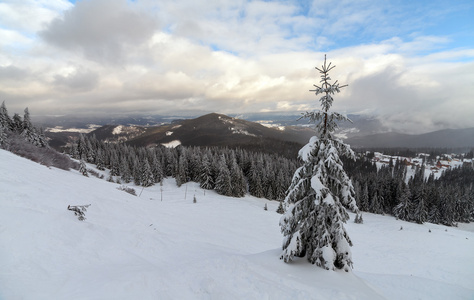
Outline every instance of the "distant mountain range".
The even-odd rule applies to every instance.
[[[165,145],[171,144],[174,145],[180,144],[186,146],[217,146],[235,148],[241,148],[254,151],[260,151],[276,153],[287,156],[295,157],[298,150],[300,149],[302,140],[306,139],[308,129],[303,128],[300,130],[281,130],[274,128],[269,128],[257,123],[231,117],[215,113],[211,113],[194,119],[178,120],[166,125],[142,128],[138,131],[144,131],[139,135],[128,139],[127,143],[136,146]],[[117,130],[117,126],[104,126],[88,134],[95,134],[97,138],[112,140],[120,136],[122,130]]]
[[[468,128],[464,129],[446,129],[423,134],[413,135],[397,133],[393,132],[373,134],[372,135],[352,137],[347,139],[346,142],[355,148],[390,148],[394,147],[409,148],[467,148],[474,147],[474,128]]]
[[[174,143],[189,146],[220,146],[267,152],[271,152],[294,157],[303,144],[307,143],[310,137],[315,134],[313,127],[304,120],[296,121],[302,115],[294,114],[287,115],[279,114],[253,114],[237,118],[215,113],[211,113],[196,118],[182,119],[165,119],[165,117],[151,117],[111,119],[107,121],[121,121],[98,127],[102,122],[96,122],[98,128],[88,134],[93,134],[99,139],[114,142],[120,141],[139,146],[145,146]],[[474,147],[474,128],[462,129],[448,129],[417,135],[413,135],[390,132],[379,132],[388,130],[382,126],[379,119],[356,115],[349,115],[353,123],[346,122],[341,124],[336,134],[339,138],[343,139],[354,148],[389,148],[393,147],[408,148],[467,148]],[[79,133],[70,131],[56,132],[51,131],[47,133],[54,147],[59,147]],[[78,119],[74,119],[74,126],[81,128],[76,130],[85,130],[86,124],[80,123]],[[63,129],[68,127],[62,122]]]

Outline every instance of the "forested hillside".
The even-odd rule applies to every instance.
[[[178,186],[191,181],[198,182],[203,189],[215,190],[220,194],[228,196],[243,197],[246,193],[258,197],[282,201],[299,162],[279,155],[226,147],[184,147],[168,148],[163,146],[149,147],[135,147],[122,143],[106,143],[92,136],[82,135],[69,146],[68,152],[71,157],[83,163],[79,164],[49,147],[43,132],[32,124],[27,108],[23,117],[16,113],[10,117],[3,102],[0,111],[0,147],[43,164],[66,169],[72,168],[81,169],[84,175],[91,174],[85,167],[85,162],[95,164],[99,170],[110,169],[109,181],[137,184],[144,187],[160,183],[164,177],[175,177]],[[390,214],[400,219],[420,223],[426,222],[456,226],[458,222],[474,222],[474,170],[472,164],[447,170],[437,179],[432,176],[425,176],[423,168],[418,168],[413,172],[414,176],[407,176],[407,166],[397,159],[379,169],[364,152],[359,154],[355,160],[343,158],[344,167],[351,179],[354,187],[356,201],[360,210],[380,214]]]

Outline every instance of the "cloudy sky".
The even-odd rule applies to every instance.
[[[474,127],[474,1],[416,0],[365,0],[315,1],[177,0],[82,0],[76,1],[54,0],[0,0],[0,101],[5,101],[10,113],[20,112],[27,106],[33,116],[43,114],[56,115],[74,113],[116,113],[177,114],[192,111],[231,113],[313,110],[319,108],[318,97],[308,91],[320,80],[314,67],[322,65],[325,53],[336,67],[330,76],[349,86],[336,96],[333,109],[345,113],[364,112],[381,118],[394,129],[409,132],[421,132],[444,128]]]

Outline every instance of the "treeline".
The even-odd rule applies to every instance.
[[[32,124],[28,108],[25,108],[23,118],[17,113],[10,117],[4,101],[0,107],[0,148],[10,151],[18,155],[29,159],[47,166],[52,166],[66,170],[77,167],[75,163],[68,157],[59,153],[48,146],[48,142],[42,129],[39,129]]]
[[[214,189],[220,194],[228,196],[242,197],[247,193],[257,197],[275,200],[283,200],[296,168],[302,164],[296,158],[292,160],[278,155],[253,152],[247,150],[212,147],[184,147],[168,148],[160,146],[151,148],[135,147],[125,144],[104,143],[93,136],[80,135],[79,139],[71,144],[68,151],[73,158],[96,165],[99,170],[110,169],[110,178],[126,183],[132,182],[137,185],[150,186],[161,182],[164,177],[174,177],[178,185],[191,181],[198,182],[202,188],[210,190]],[[358,207],[362,211],[380,214],[390,214],[400,219],[419,223],[428,222],[456,227],[457,222],[474,222],[474,169],[472,164],[447,170],[436,180],[433,175],[426,177],[423,168],[418,167],[413,177],[407,180],[407,168],[400,160],[392,161],[378,170],[368,155],[361,155],[355,160],[342,158],[346,172],[351,177]],[[11,119],[3,102],[0,108],[0,147],[43,164],[64,169],[75,168],[86,172],[84,163],[77,164],[49,147],[42,130],[33,126],[28,109],[25,109],[23,118],[16,112]]]
[[[9,145],[9,135],[15,134],[21,136],[27,142],[39,147],[46,147],[48,144],[45,136],[42,129],[38,129],[32,124],[28,108],[25,108],[23,118],[17,113],[13,114],[13,118],[10,118],[8,111],[4,102],[3,101],[0,107],[0,146],[6,149]]]
[[[462,157],[467,158],[474,158],[474,148],[469,149],[465,147],[459,148],[425,148],[427,147],[419,148],[393,147],[391,148],[376,148],[378,149],[370,148],[359,148],[357,151],[361,153],[366,152],[370,152],[373,156],[374,151],[384,153],[385,155],[407,157],[414,157],[420,153],[424,153],[428,155],[425,158],[429,161],[434,161],[437,157],[441,157],[447,154],[458,153],[454,155],[457,157],[461,157],[460,153],[465,153]]]
[[[407,167],[399,160],[393,161],[377,170],[375,164],[365,157],[361,156],[356,161],[344,160],[345,168],[352,179],[356,195],[356,199],[359,209],[363,211],[380,214],[390,214],[402,220],[420,223],[428,222],[456,227],[457,222],[474,222],[474,167],[468,164],[462,167],[447,170],[436,180],[432,173],[427,178],[424,173],[424,167],[417,167],[414,176],[406,180]]]
[[[248,192],[253,196],[275,200],[283,199],[297,165],[296,159],[292,160],[276,155],[261,153],[250,152],[246,150],[211,147],[204,148],[179,146],[175,148],[157,147],[135,147],[122,143],[106,143],[92,136],[80,135],[79,139],[71,144],[68,151],[72,157],[96,165],[99,170],[110,169],[110,176],[118,176],[123,183],[131,183],[147,187],[161,182],[164,177],[175,177],[178,186],[190,181],[198,182],[203,189],[215,190],[220,194],[227,196],[242,197]]]

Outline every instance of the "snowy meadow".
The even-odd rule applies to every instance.
[[[214,192],[200,189],[197,183],[189,182],[178,188],[173,178],[164,179],[163,184],[145,188],[130,185],[139,196],[134,196],[118,189],[120,185],[93,177],[85,177],[78,172],[45,167],[0,149],[0,299],[361,299],[474,299],[474,224],[459,224],[458,228],[426,223],[422,225],[397,220],[393,217],[364,213],[364,224],[354,224],[352,214],[346,228],[354,244],[352,251],[354,267],[352,272],[327,271],[309,264],[305,258],[286,264],[280,260],[282,237],[278,223],[281,216],[276,213],[278,202],[248,196],[241,198],[225,197]],[[67,206],[91,204],[81,222]]]

